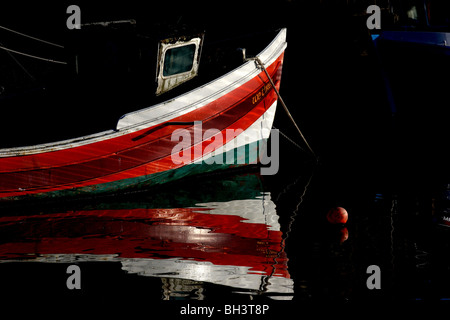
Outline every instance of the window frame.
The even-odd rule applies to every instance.
[[[200,34],[190,38],[184,37],[172,38],[159,41],[158,49],[158,53],[156,79],[157,85],[156,94],[159,95],[168,91],[183,83],[188,81],[198,75],[202,45],[204,34]],[[167,51],[179,47],[187,46],[194,44],[195,46],[192,68],[188,71],[166,76],[164,74],[164,65]]]

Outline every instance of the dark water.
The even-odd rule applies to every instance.
[[[317,165],[303,152],[284,138],[280,141],[280,170],[276,176],[260,176],[257,169],[208,175],[131,195],[88,202],[50,206],[2,210],[0,221],[0,285],[4,305],[36,303],[48,309],[61,305],[81,310],[97,307],[101,310],[127,309],[150,315],[157,311],[172,317],[181,317],[182,308],[188,306],[215,307],[214,317],[225,316],[225,304],[269,306],[263,317],[274,318],[286,310],[295,311],[311,305],[339,305],[337,314],[346,313],[351,306],[372,305],[372,311],[383,305],[423,305],[450,299],[450,236],[446,216],[449,212],[449,177],[445,159],[446,137],[420,134],[428,129],[391,116],[375,56],[367,41],[362,19],[350,17],[348,13],[326,9],[310,12],[307,20],[299,20],[286,2],[285,23],[288,27],[288,45],[283,72],[281,94],[319,157]],[[350,217],[346,225],[332,225],[326,221],[326,213],[335,206],[345,207]],[[299,144],[299,138],[280,108],[274,125]],[[67,268],[72,265],[79,266],[81,289],[69,289]],[[369,266],[379,266],[379,289],[368,289]]]

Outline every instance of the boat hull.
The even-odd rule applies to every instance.
[[[409,171],[426,179],[432,176],[448,177],[448,163],[450,159],[446,146],[449,140],[446,95],[450,82],[444,75],[450,72],[449,62],[450,54],[450,32],[394,31],[382,31],[375,43],[381,64],[381,74],[386,87],[386,92],[393,117],[395,138],[397,142],[395,148],[401,162],[407,164]]]
[[[242,66],[212,82],[167,102],[125,115],[119,120],[116,129],[81,138],[30,147],[5,149],[0,150],[0,201],[86,195],[90,195],[164,183],[194,174],[258,162],[261,147],[269,137],[276,108],[277,96],[264,72],[251,60]],[[275,85],[279,90],[287,31],[283,29],[274,40],[260,55]],[[257,152],[244,152],[243,159],[225,156],[243,147]],[[173,137],[179,130],[190,138],[181,140]],[[185,160],[181,162],[173,160],[181,154]],[[235,159],[232,161],[222,161],[218,159]]]

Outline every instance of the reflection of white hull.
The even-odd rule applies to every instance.
[[[43,255],[29,261],[31,262],[54,263],[64,263],[97,262],[101,261],[110,262],[120,262],[123,270],[129,273],[143,276],[164,278],[187,279],[195,281],[206,282],[218,285],[222,285],[245,290],[262,291],[266,293],[289,294],[294,294],[293,280],[276,274],[269,276],[257,271],[252,271],[250,267],[227,265],[216,265],[207,261],[198,261],[180,258],[158,259],[126,258],[121,258],[116,255],[66,254],[56,254],[52,255]],[[15,260],[8,260],[2,262],[12,262]]]
[[[278,221],[279,217],[276,211],[276,206],[270,197],[270,193],[263,193],[261,196],[254,199],[235,200],[224,202],[218,202],[198,203],[197,206],[210,209],[206,211],[202,209],[201,213],[206,213],[220,215],[235,215],[243,218],[242,223],[250,223],[263,224],[267,225],[268,230],[276,231],[280,231],[280,225]]]
[[[270,198],[270,193],[262,193],[251,199],[197,203],[195,207],[183,208],[151,209],[137,208],[133,209],[92,210],[19,217],[3,217],[0,221],[0,233],[2,226],[17,226],[17,231],[9,244],[0,245],[0,262],[34,262],[49,263],[118,262],[127,273],[151,277],[179,279],[210,283],[240,289],[275,294],[276,297],[293,298],[293,282],[287,271],[287,260],[282,244],[282,236],[275,205]],[[81,231],[75,226],[85,224]],[[14,247],[14,255],[9,254],[11,247]],[[53,226],[59,226],[59,230],[53,230]],[[40,230],[30,234],[28,230]]]
[[[210,262],[187,260],[175,258],[171,259],[158,260],[150,259],[126,259],[122,260],[122,269],[130,273],[136,273],[143,276],[176,278],[181,279],[187,279],[205,282],[242,289],[268,292],[269,293],[293,294],[293,280],[275,275],[270,277],[265,275],[260,272],[253,272],[249,267],[226,265],[215,265]]]

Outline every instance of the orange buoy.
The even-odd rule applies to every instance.
[[[332,223],[333,224],[344,224],[347,222],[348,218],[348,214],[346,210],[344,208],[340,207],[335,207],[328,211],[326,218],[327,218],[328,222]]]

